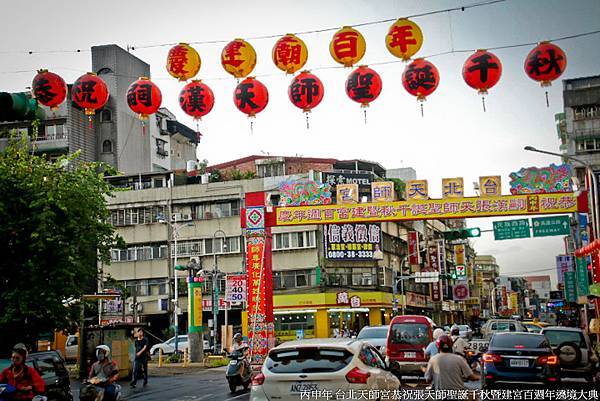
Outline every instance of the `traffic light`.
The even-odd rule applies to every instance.
[[[481,237],[481,230],[478,228],[465,228],[463,229],[457,229],[444,232],[443,235],[446,240],[454,240],[465,239],[473,237]]]

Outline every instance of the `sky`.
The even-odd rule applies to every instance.
[[[370,64],[383,78],[383,91],[368,110],[366,125],[360,107],[346,96],[343,85],[350,70],[336,67],[327,49],[334,31],[300,35],[310,49],[306,69],[310,69],[325,83],[324,101],[312,112],[308,131],[302,112],[291,104],[286,94],[291,77],[276,69],[271,60],[271,49],[276,39],[251,40],[259,58],[254,74],[269,88],[269,106],[257,117],[251,134],[249,121],[232,103],[236,81],[223,70],[219,62],[223,43],[194,45],[203,60],[199,77],[212,88],[216,98],[214,110],[199,123],[203,137],[197,155],[213,164],[253,154],[292,155],[345,159],[358,158],[377,161],[387,168],[413,167],[419,178],[429,180],[430,197],[441,197],[441,178],[464,177],[466,196],[474,195],[471,183],[483,175],[502,175],[504,194],[509,192],[509,173],[524,167],[547,165],[559,159],[522,150],[526,144],[556,152],[559,145],[553,115],[562,111],[562,83],[557,80],[549,90],[550,107],[546,107],[543,89],[524,74],[523,61],[533,45],[493,51],[503,62],[503,77],[486,98],[487,112],[483,112],[480,97],[461,78],[462,65],[470,53],[457,53],[429,58],[440,71],[440,86],[425,102],[423,118],[416,100],[403,89],[400,78],[405,66],[402,62],[372,65],[397,60],[386,50],[384,38],[390,22],[360,27],[368,47],[361,64]],[[37,2],[34,8],[29,2],[3,0],[0,51],[0,91],[20,91],[29,86],[37,68],[54,70],[70,82],[91,68],[90,46],[110,43],[137,48],[131,52],[151,65],[152,79],[163,91],[163,105],[175,113],[180,121],[194,127],[195,123],[180,110],[177,99],[183,85],[169,76],[164,67],[169,46],[143,48],[144,45],[234,39],[333,28],[474,4],[474,0],[312,0],[200,1],[108,0],[93,2],[86,0],[64,0],[56,2]],[[508,0],[494,5],[413,18],[423,31],[424,43],[417,56],[425,56],[456,49],[475,49],[534,42],[600,29],[600,0]],[[495,241],[489,232],[474,241],[477,253],[495,255],[504,273],[522,275],[531,272],[555,275],[555,255],[565,251],[562,237]],[[556,42],[567,53],[568,65],[561,79],[600,74],[600,35]],[[491,230],[493,219],[471,219],[469,225]],[[47,52],[66,49],[74,52]]]

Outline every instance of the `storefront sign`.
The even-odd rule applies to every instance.
[[[246,293],[247,283],[245,274],[230,274],[226,276],[225,300],[229,302],[246,302]]]
[[[340,184],[356,184],[362,187],[368,187],[372,182],[372,178],[373,178],[371,174],[351,173],[322,172],[322,182],[329,184],[333,188]]]
[[[202,309],[204,312],[208,312],[212,311],[212,299],[210,298],[206,298],[202,299]],[[227,301],[223,298],[219,298],[219,310],[230,310],[231,308],[231,303]]]
[[[383,182],[373,182],[371,185],[371,192],[372,202],[390,202],[395,200],[394,189],[394,182],[388,181]]]
[[[352,223],[346,224],[331,224],[325,225],[323,230],[325,254],[326,259],[335,260],[373,260],[375,251],[381,250],[381,244],[382,238],[381,231],[381,227],[379,223],[366,223],[362,224]]]
[[[581,258],[577,257],[576,260],[576,272],[577,288],[577,292],[578,296],[585,296],[589,294],[589,283],[587,263],[587,258]]]
[[[573,270],[573,257],[569,255],[558,255],[556,257],[557,273],[557,277],[558,283],[564,283],[564,279],[565,273]]]
[[[463,178],[443,178],[442,181],[442,190],[443,198],[464,198],[464,187]]]
[[[441,289],[440,282],[438,281],[431,284],[431,295],[432,301],[437,302],[442,301],[441,293]]]
[[[439,239],[435,241],[437,242],[437,248],[439,271],[442,275],[446,273],[446,255],[445,240],[443,239]]]
[[[502,286],[501,294],[502,294],[501,298],[502,302],[502,306],[507,306],[508,304],[508,294],[506,286]]]
[[[429,267],[430,271],[440,272],[439,254],[439,250],[437,242],[432,242],[428,244],[428,249]]]
[[[341,205],[350,204],[354,204],[358,203],[359,199],[359,189],[357,184],[338,184],[336,191],[336,204]]]
[[[427,180],[408,180],[406,184],[406,198],[409,200],[426,200],[429,198],[428,193],[428,185]]]
[[[577,294],[576,277],[576,273],[573,271],[569,271],[564,273],[565,296],[565,300],[568,302],[577,302]]]
[[[418,294],[413,292],[407,292],[406,297],[407,295],[407,305],[409,306],[421,308],[427,308],[428,306],[427,300],[427,296],[422,294]]]
[[[454,247],[455,261],[457,265],[464,265],[466,264],[465,253],[465,245],[463,244],[456,244],[458,245],[454,245]]]
[[[481,217],[500,216],[568,213],[577,211],[577,197],[572,193],[551,193],[553,194],[513,195],[490,198],[464,198],[387,202],[346,205],[329,205],[294,207],[281,207],[276,209],[276,219],[275,224],[281,226],[290,225],[321,224],[347,222],[388,221]]]
[[[480,193],[482,197],[491,196],[501,196],[501,176],[479,176],[479,185]]]
[[[515,313],[519,312],[518,311],[518,294],[515,292],[514,292],[510,294],[509,303],[509,309]]]
[[[269,345],[268,341],[269,337],[267,317],[267,304],[266,295],[267,281],[271,279],[270,277],[262,277],[266,240],[265,236],[247,236],[247,243],[246,264],[248,279],[248,302],[247,306],[248,314],[249,342],[251,361],[252,364],[262,364],[267,356]]]
[[[470,293],[468,285],[464,284],[458,284],[453,286],[453,297],[454,301],[462,301],[466,300],[470,297]]]
[[[408,261],[410,265],[420,265],[419,237],[419,233],[416,231],[409,231],[408,234],[408,250],[409,254],[408,257]]]
[[[340,292],[336,294],[336,301],[338,305],[349,305],[353,308],[359,308],[361,305],[361,299],[359,296],[355,295],[349,296],[348,292],[343,291],[345,292]]]
[[[188,300],[188,310],[189,332],[203,332],[202,319],[203,306],[202,299],[202,283],[193,281],[188,283],[188,289],[189,293]],[[210,311],[211,306],[210,305],[208,311]]]

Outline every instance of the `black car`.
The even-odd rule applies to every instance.
[[[29,353],[26,363],[29,366],[33,367],[37,370],[44,381],[46,390],[44,395],[48,397],[48,401],[73,401],[73,397],[70,388],[70,384],[69,373],[65,366],[65,362],[59,353],[55,351],[46,351],[42,352]],[[10,366],[11,361],[3,358],[0,362],[0,370]]]
[[[530,333],[512,333],[497,333],[492,336],[487,352],[482,357],[482,377],[484,389],[489,389],[504,383],[508,384],[517,383],[521,386],[524,383],[548,385],[557,385],[560,381],[560,373],[558,357],[554,354],[546,337],[540,334]]]

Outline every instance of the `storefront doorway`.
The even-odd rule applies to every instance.
[[[328,310],[330,325],[329,336],[334,338],[337,337],[350,337],[358,335],[358,334],[362,328],[369,325],[369,308],[337,308]]]

